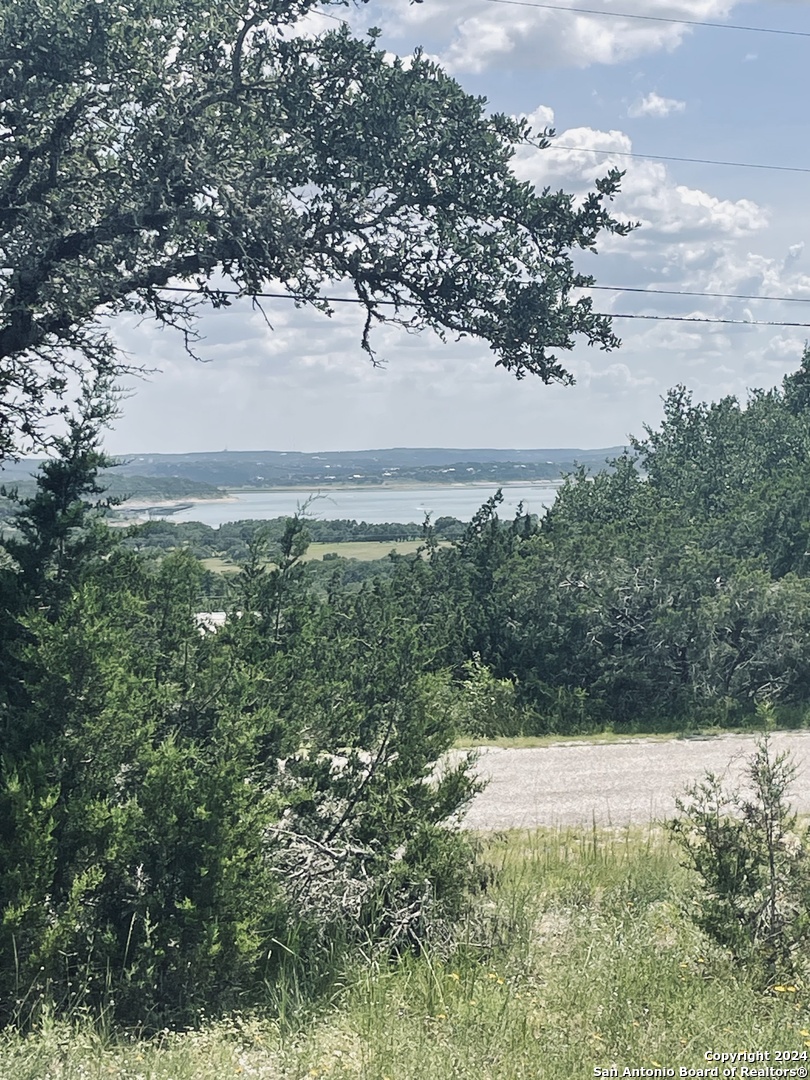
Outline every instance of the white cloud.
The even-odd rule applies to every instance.
[[[559,132],[554,144],[579,147],[575,150],[520,148],[516,169],[522,179],[582,194],[612,165],[626,171],[614,206],[621,217],[640,220],[643,227],[626,238],[604,238],[599,246],[601,254],[580,259],[583,270],[593,273],[599,284],[688,293],[715,293],[810,298],[810,274],[802,272],[804,244],[800,239],[775,251],[758,250],[752,245],[768,245],[772,210],[746,198],[723,198],[706,189],[676,182],[672,168],[660,162],[618,156],[633,152],[633,142],[624,131],[578,128]],[[644,419],[654,421],[660,409],[657,399],[675,382],[682,381],[693,387],[697,398],[711,400],[729,393],[744,398],[749,387],[771,386],[799,363],[803,330],[753,325],[756,321],[810,321],[810,307],[724,297],[599,291],[594,294],[596,310],[638,316],[635,320],[617,319],[613,327],[624,342],[620,353],[595,364],[593,371],[577,349],[571,363],[583,388],[603,399],[607,397],[618,414],[624,414],[623,402],[633,400]],[[728,323],[666,321],[666,317],[732,320]],[[531,114],[549,122],[547,111]],[[639,432],[638,421],[626,428]]]
[[[401,0],[377,0],[371,4],[365,18],[380,16],[385,29],[393,34],[424,42],[450,71],[477,73],[500,65],[508,58],[510,66],[536,69],[567,67],[585,68],[593,64],[616,64],[661,51],[672,51],[692,32],[690,27],[672,23],[546,9],[495,4],[485,0],[432,0],[428,3],[407,5]],[[719,21],[729,16],[737,0],[623,0],[622,10],[629,15],[653,16],[659,14],[664,18]]]
[[[591,390],[602,396],[625,395],[636,391],[640,388],[654,386],[657,380],[649,374],[640,374],[637,368],[633,371],[627,363],[615,362],[598,364],[579,358],[573,366],[578,385]]]
[[[555,114],[553,108],[545,105],[539,105],[527,118],[534,132],[539,132],[547,128],[553,128],[555,121]]]
[[[614,167],[626,172],[615,205],[619,216],[642,224],[630,240],[606,239],[602,246],[603,250],[633,251],[636,257],[645,257],[651,245],[671,245],[688,241],[699,246],[719,238],[738,238],[761,230],[767,223],[767,212],[751,199],[720,199],[703,190],[675,183],[666,165],[658,162],[621,156],[632,153],[633,143],[626,133],[616,130],[604,131],[583,127],[560,131],[548,150],[540,150],[526,146],[519,148],[514,168],[520,179],[532,181],[536,187],[564,188],[580,195],[591,188],[595,179]],[[541,108],[527,116],[533,127],[548,125],[552,110]]]
[[[673,113],[680,113],[685,111],[686,103],[681,100],[663,97],[653,91],[632,104],[628,109],[628,116],[632,118],[647,117],[664,118]]]

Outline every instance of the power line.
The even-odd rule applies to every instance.
[[[579,287],[583,289],[624,293],[667,295],[730,299],[757,300],[777,302],[789,302],[810,304],[810,298],[753,294],[742,294],[710,291],[670,289],[592,284]],[[254,297],[259,298],[292,299],[288,293],[242,293],[238,290],[226,290],[214,289],[210,291],[220,294],[246,298]],[[201,293],[205,290],[176,286],[161,286],[157,290],[190,293]],[[364,303],[358,297],[318,297],[329,302]],[[382,305],[393,305],[397,302],[380,300],[375,303]]]
[[[791,37],[810,38],[810,32],[699,20],[695,20],[663,16],[657,16],[568,6],[561,4],[543,3],[532,0],[487,0],[489,2],[515,6],[616,18],[680,25],[691,27],[703,27]],[[347,19],[325,12],[313,9],[309,14],[321,16],[346,25],[350,25]]]
[[[735,319],[693,316],[657,315],[606,313],[593,312],[598,317],[617,319],[698,323],[711,323],[733,325],[786,327],[810,327],[810,322],[775,321]],[[245,294],[235,290],[212,289],[211,292],[217,295],[234,296],[247,299],[275,299],[296,300],[290,293],[272,293],[266,292]],[[330,303],[364,304],[364,301],[356,297],[319,296],[316,299]],[[206,290],[176,286],[161,286],[156,290],[192,294],[203,294]],[[389,300],[374,301],[375,306],[408,306]],[[606,286],[602,288],[618,291],[655,291],[649,290],[622,289]],[[714,295],[709,293],[685,293],[682,295]]]
[[[326,12],[313,9],[307,15],[315,15],[336,21],[344,25],[349,25],[348,20]]]
[[[487,0],[489,2],[515,6],[602,16],[697,27],[706,27],[793,37],[810,38],[810,32],[791,30],[687,19],[576,7],[559,4],[536,2],[532,0]]]
[[[730,161],[644,153],[626,152],[615,150],[607,150],[585,147],[572,146],[550,142],[546,147],[542,147],[528,139],[529,144],[541,149],[577,151],[618,157],[690,163],[774,171],[810,174],[810,168],[804,167],[783,166],[770,164]]]
[[[690,323],[703,323],[750,326],[791,327],[810,327],[810,322],[771,321],[757,320],[734,319],[694,316],[626,314],[593,313],[600,316],[615,319],[658,321]]]
[[[792,303],[810,303],[810,297],[805,298],[799,297],[761,295],[755,294],[742,294],[707,291],[668,289],[639,287],[623,287],[592,284],[582,288],[603,291],[666,295],[687,296],[730,299],[757,300]]]

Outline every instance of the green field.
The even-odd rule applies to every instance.
[[[327,994],[303,1006],[300,985],[291,985],[280,1015],[235,1016],[206,1025],[201,1031],[161,1035],[149,1041],[96,1029],[78,1017],[72,1026],[47,1019],[29,1036],[0,1035],[0,1076],[5,1080],[83,1080],[119,1077],[128,1080],[304,1080],[310,1078],[369,1080],[575,1080],[596,1075],[594,1069],[653,1069],[710,1068],[705,1052],[762,1051],[774,1056],[776,1051],[806,1054],[810,1048],[810,988],[803,982],[758,989],[726,954],[697,931],[686,916],[691,883],[664,830],[544,830],[496,835],[486,840],[483,857],[490,867],[492,883],[472,907],[458,945],[393,962],[377,952],[345,964]]]
[[[400,555],[414,554],[422,545],[422,541],[415,540],[378,542],[370,541],[352,541],[337,543],[311,543],[302,561],[322,560],[324,556],[333,554],[343,558],[364,561],[373,561],[383,559],[392,551]],[[238,566],[228,558],[213,557],[200,560],[205,568],[217,573],[233,573],[238,571]]]
[[[328,554],[336,554],[341,557],[366,561],[372,561],[384,558],[393,550],[400,555],[414,554],[424,543],[420,540],[409,540],[396,542],[352,541],[340,543],[311,543],[304,558],[307,561],[321,559]]]

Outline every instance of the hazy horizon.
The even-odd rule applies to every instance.
[[[578,452],[595,453],[621,450],[629,444],[617,444],[610,446],[511,446],[473,445],[466,446],[452,445],[407,445],[371,447],[359,447],[344,449],[279,449],[267,447],[256,447],[244,449],[232,449],[225,447],[218,449],[155,451],[146,449],[114,452],[106,451],[112,458],[153,457],[169,457],[228,453],[239,454],[303,454],[307,455],[338,454],[387,453],[402,451],[436,451],[446,453],[456,451],[467,453],[471,451],[501,453],[512,451],[519,453],[574,453]],[[27,455],[20,458],[18,462],[6,462],[0,465],[0,470],[28,461],[43,460],[47,455]]]
[[[131,456],[132,454],[158,456],[187,456],[192,454],[235,453],[321,454],[384,453],[403,451],[425,451],[434,450],[443,452],[458,451],[465,452],[476,451],[502,453],[508,451],[513,451],[521,453],[539,452],[566,452],[585,451],[591,453],[603,450],[620,449],[627,444],[617,444],[613,446],[562,446],[540,445],[520,447],[512,445],[496,446],[485,444],[473,444],[466,446],[455,444],[440,445],[436,444],[414,445],[378,446],[361,446],[337,449],[332,447],[315,449],[256,447],[241,449],[232,449],[226,446],[218,449],[163,451],[138,450],[117,453],[111,456]]]

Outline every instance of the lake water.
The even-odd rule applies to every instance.
[[[410,489],[394,488],[343,488],[323,493],[310,504],[310,513],[317,518],[357,520],[375,524],[389,522],[421,522],[428,511],[433,517],[450,516],[466,521],[470,519],[486,500],[495,493],[498,487],[435,485]],[[215,527],[227,522],[245,519],[269,519],[293,514],[310,493],[300,491],[262,491],[237,493],[230,500],[219,502],[199,502],[187,510],[168,516],[169,521],[197,521]],[[557,487],[539,483],[503,486],[504,499],[499,511],[501,518],[511,518],[519,503],[523,502],[525,511],[540,514],[555,500]]]

